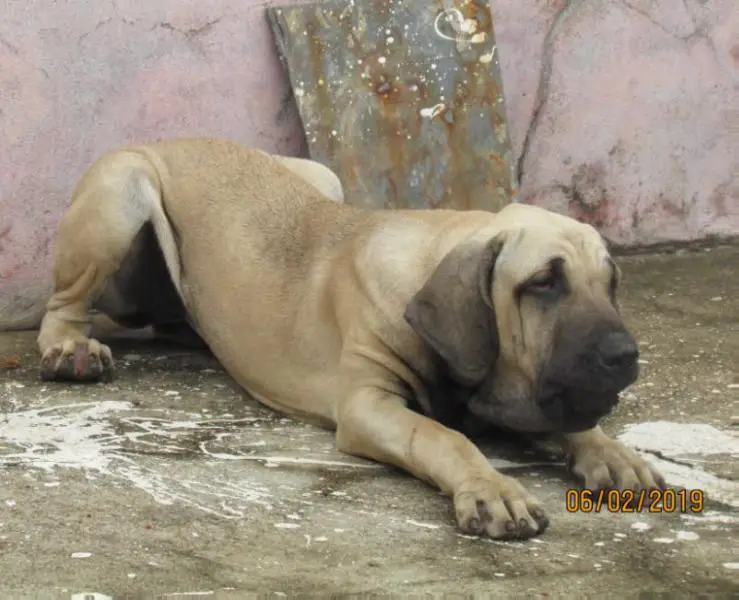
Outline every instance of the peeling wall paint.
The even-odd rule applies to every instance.
[[[593,222],[611,241],[626,245],[702,239],[712,236],[739,235],[739,14],[734,0],[495,0],[491,1],[512,146],[521,181],[521,199]],[[276,152],[304,155],[307,149],[297,113],[265,16],[265,6],[292,2],[218,0],[196,3],[132,0],[93,3],[77,0],[58,3],[0,0],[0,257],[0,328],[35,326],[48,296],[53,233],[77,178],[98,154],[123,144],[167,137],[202,135],[226,137]]]

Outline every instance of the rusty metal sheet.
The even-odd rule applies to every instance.
[[[269,20],[298,105],[311,157],[329,166],[340,176],[350,204],[379,208],[443,208],[497,210],[511,201],[517,192],[491,10],[486,0],[335,0],[306,5],[276,6],[268,9]]]

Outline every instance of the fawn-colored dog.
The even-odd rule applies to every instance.
[[[97,309],[123,325],[193,328],[242,388],[271,408],[335,429],[339,450],[401,467],[452,496],[460,529],[497,538],[527,538],[545,530],[548,520],[542,507],[515,479],[496,472],[468,437],[444,424],[439,415],[466,409],[485,421],[518,431],[559,433],[576,472],[588,487],[652,488],[665,485],[660,475],[637,455],[602,432],[597,422],[616,405],[619,392],[637,378],[637,345],[623,325],[615,302],[619,273],[598,233],[590,226],[538,208],[513,203],[499,212],[432,210],[364,210],[344,205],[337,176],[315,162],[276,157],[229,142],[213,140],[176,140],[118,150],[101,157],[80,180],[70,208],[59,226],[54,265],[54,291],[39,334],[44,379],[100,380],[112,373],[111,349],[89,336],[90,310]]]

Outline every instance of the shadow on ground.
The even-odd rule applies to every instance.
[[[561,464],[529,449],[504,444],[485,449],[494,465],[517,476],[546,503],[553,521],[545,536],[523,543],[495,542],[461,535],[454,529],[451,502],[427,486],[399,472],[335,452],[330,433],[284,418],[247,399],[210,356],[156,344],[121,339],[113,345],[120,369],[113,385],[53,385],[39,382],[33,332],[0,334],[0,357],[7,365],[0,373],[0,597],[67,598],[76,593],[97,592],[118,598],[238,598],[246,592],[285,594],[417,593],[564,594],[739,594],[739,473],[736,466],[739,383],[739,247],[707,251],[621,259],[624,272],[623,313],[641,342],[642,376],[624,395],[617,411],[603,426],[660,463],[672,484],[705,488],[708,501],[701,512],[649,514],[569,513],[565,506],[566,489],[572,485]]]

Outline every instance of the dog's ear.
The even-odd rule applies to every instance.
[[[497,257],[503,245],[502,239],[496,238],[485,244],[468,243],[458,246],[445,256],[420,291],[413,296],[404,313],[404,318],[420,337],[436,351],[449,367],[453,378],[465,385],[475,385],[480,383],[492,368],[497,358],[499,345],[495,312],[491,296],[493,273]]]

